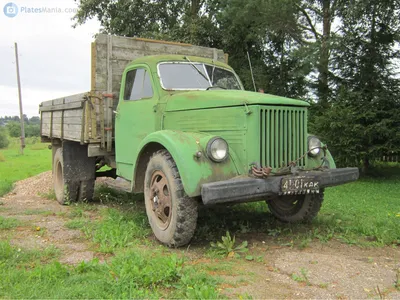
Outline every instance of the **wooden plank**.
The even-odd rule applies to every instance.
[[[52,100],[47,100],[49,101],[45,101],[40,104],[40,106],[52,106],[53,105]]]
[[[69,111],[63,111],[64,113],[64,118],[58,118],[54,117],[53,120],[54,123],[59,124],[57,123],[61,124],[63,120],[63,123],[71,124],[75,124],[78,125],[82,124],[82,116],[76,117],[65,117],[65,113]],[[45,123],[43,124],[49,124],[49,122]]]
[[[81,108],[83,107],[83,102],[81,101],[79,102],[73,102],[51,106],[42,107],[40,108],[40,112],[49,111],[54,111],[74,109]]]
[[[92,42],[91,45],[91,91],[94,91],[96,88],[96,79],[95,81],[96,75],[96,66],[97,58],[96,43]]]
[[[64,104],[65,98],[56,98],[58,99],[53,99],[53,106],[58,105]]]
[[[81,131],[80,141],[83,145],[85,138],[85,126],[86,122],[83,122],[81,126],[80,133]],[[82,115],[82,120],[85,120],[85,115],[86,111],[85,106],[83,106]],[[87,102],[86,103],[87,105]]]
[[[56,111],[52,112],[53,123],[55,119],[60,119],[62,115],[62,112],[60,111]]]
[[[51,112],[50,125],[50,138],[52,138],[53,132],[53,112]]]
[[[65,118],[72,117],[81,117],[82,115],[82,113],[81,109],[77,109],[73,110],[68,110],[64,112],[64,116]]]
[[[65,139],[73,141],[80,142],[80,138],[76,138],[76,133],[64,132],[64,139]]]
[[[49,136],[50,134],[50,127],[46,128],[43,128],[41,132],[41,135],[44,135]]]

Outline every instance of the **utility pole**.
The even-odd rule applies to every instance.
[[[19,67],[18,50],[17,43],[14,43],[15,45],[16,68],[17,70],[17,81],[18,85],[19,103],[20,117],[21,127],[21,135],[20,140],[21,144],[21,148],[20,150],[22,155],[25,147],[25,137],[24,124],[23,111],[22,102],[21,85],[20,80]]]

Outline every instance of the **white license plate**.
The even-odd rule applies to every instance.
[[[319,192],[320,188],[319,181],[312,177],[300,176],[296,176],[298,177],[283,178],[281,182],[281,191],[284,195],[287,194],[312,193]]]

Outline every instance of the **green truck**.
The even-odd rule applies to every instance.
[[[165,245],[176,247],[189,243],[195,231],[199,205],[227,205],[251,201],[266,201],[272,214],[283,222],[299,222],[312,220],[320,209],[325,188],[357,180],[359,175],[358,168],[337,168],[327,146],[307,131],[307,109],[309,104],[303,101],[246,91],[237,75],[227,63],[228,56],[220,50],[170,42],[112,36],[100,34],[92,45],[92,57],[91,88],[89,92],[43,102],[40,106],[42,142],[51,142],[53,155],[53,179],[56,196],[59,204],[93,198],[95,178],[100,176],[121,177],[129,181],[132,193],[144,193],[146,211],[152,229],[157,239]]]

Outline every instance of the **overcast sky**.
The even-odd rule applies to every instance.
[[[38,105],[43,101],[76,93],[90,91],[90,44],[93,40],[93,35],[99,31],[99,25],[97,21],[91,21],[73,30],[71,18],[75,15],[73,11],[77,6],[74,0],[24,0],[11,0],[18,8],[18,13],[13,17],[5,16],[5,10],[11,13],[15,10],[9,8],[10,0],[0,0],[0,116],[11,115],[19,115],[17,81],[14,48],[14,42],[18,42],[20,71],[22,90],[22,96],[24,113],[30,117],[38,114]],[[52,9],[52,12],[45,12],[44,9]],[[31,11],[36,8],[36,12]]]

